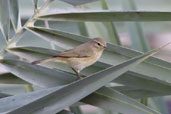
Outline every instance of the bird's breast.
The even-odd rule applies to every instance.
[[[80,70],[84,69],[84,68],[89,66],[93,64],[101,57],[102,53],[102,50],[101,52],[97,52],[93,54],[91,55],[93,56],[81,58],[72,58],[69,60],[70,64],[70,66],[76,69]]]

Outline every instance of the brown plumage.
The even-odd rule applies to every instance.
[[[56,62],[60,62],[68,65],[76,72],[79,77],[80,75],[80,71],[85,68],[95,63],[100,57],[103,51],[106,47],[106,42],[101,38],[95,38],[91,40],[74,48],[69,50],[64,51],[60,53],[59,54],[59,55],[51,57],[51,58],[40,60],[32,62],[32,64],[39,64],[49,62],[51,61]]]

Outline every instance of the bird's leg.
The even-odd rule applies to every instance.
[[[77,75],[77,80],[81,79],[80,71],[77,70],[73,68],[72,69]]]

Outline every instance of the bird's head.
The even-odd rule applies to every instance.
[[[93,47],[94,48],[98,50],[105,50],[103,49],[107,48],[106,43],[103,39],[98,37],[99,38],[95,38],[91,40]]]

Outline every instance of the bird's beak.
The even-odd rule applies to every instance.
[[[105,49],[108,47],[106,46],[102,47]]]

